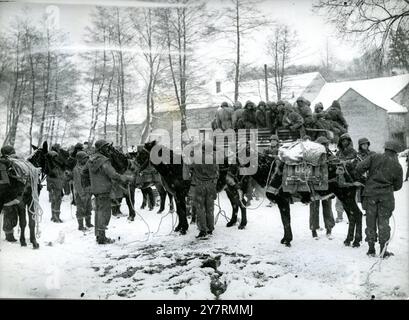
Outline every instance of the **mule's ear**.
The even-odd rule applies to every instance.
[[[35,152],[38,148],[38,147],[32,144],[31,145],[32,148]]]
[[[48,153],[48,145],[47,141],[44,141],[42,147],[42,152],[44,153]]]

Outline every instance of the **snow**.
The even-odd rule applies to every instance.
[[[188,109],[198,109],[219,106],[224,100],[232,104],[233,103],[232,99],[234,95],[234,82],[230,81],[225,81],[221,83],[221,92],[216,93],[216,84],[217,78],[216,78],[200,86],[201,93],[200,98],[189,103]],[[300,96],[304,93],[307,88],[311,85],[314,80],[321,76],[319,72],[311,72],[297,75],[290,75],[285,77],[284,86],[282,94],[282,99],[288,100],[292,103]],[[242,103],[244,105],[247,100],[257,103],[266,99],[264,78],[259,80],[240,81],[240,94],[239,99]],[[178,107],[173,103],[169,103],[169,101],[160,101],[157,108],[155,110],[158,112],[166,112],[178,110]],[[277,95],[275,91],[275,83],[274,78],[268,78],[267,80],[269,88],[269,99],[272,101],[277,101]]]
[[[389,248],[396,256],[383,260],[366,257],[367,246],[364,241],[360,248],[345,247],[343,243],[348,227],[344,213],[344,222],[336,224],[333,230],[334,240],[326,239],[325,230],[319,231],[319,240],[314,240],[309,229],[309,207],[296,202],[291,208],[294,239],[290,249],[279,243],[283,233],[278,207],[266,207],[268,201],[262,198],[258,201],[254,200],[248,214],[248,224],[245,230],[225,227],[226,221],[222,214],[219,215],[214,235],[207,240],[195,240],[196,226],[191,225],[186,237],[171,232],[172,215],[158,215],[155,211],[137,210],[150,227],[151,235],[139,216],[132,222],[128,222],[126,217],[112,218],[107,235],[117,240],[114,244],[102,246],[96,244],[93,230],[84,233],[77,230],[74,207],[70,207],[70,197],[65,197],[62,206],[62,225],[50,222],[50,209],[47,192],[43,189],[40,200],[45,211],[41,225],[40,250],[33,250],[30,244],[23,248],[17,243],[6,243],[2,232],[0,244],[0,297],[37,298],[131,299],[216,299],[209,286],[217,280],[225,285],[225,292],[220,295],[221,299],[407,299],[409,295],[409,260],[408,193],[409,185],[406,181],[401,191],[395,193],[396,207],[391,225],[393,237]],[[220,256],[220,264],[216,271],[209,267],[202,267],[204,261]],[[220,196],[221,207],[230,215],[230,204],[223,192]],[[141,193],[137,191],[136,203],[141,204]],[[406,171],[405,159],[401,158],[402,165]],[[127,212],[124,201],[122,211]]]
[[[339,82],[327,83],[323,86],[317,97],[311,102],[312,109],[316,103],[321,102],[323,103],[325,109],[331,105],[333,101],[342,97],[348,90],[352,89],[373,103],[384,109],[389,113],[406,113],[408,109],[392,100],[403,88],[409,84],[409,73],[401,75],[371,79]]]

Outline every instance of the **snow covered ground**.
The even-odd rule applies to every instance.
[[[409,299],[409,262],[408,193],[409,185],[406,181],[401,191],[395,194],[396,208],[391,223],[393,236],[389,249],[396,255],[381,262],[378,258],[366,257],[367,246],[365,241],[360,248],[344,247],[343,242],[347,232],[347,222],[338,223],[333,230],[334,240],[327,239],[323,229],[318,240],[312,239],[309,227],[309,207],[296,202],[292,207],[292,222],[294,237],[291,249],[279,244],[283,233],[278,207],[267,208],[267,199],[262,203],[254,201],[252,207],[260,207],[248,211],[248,227],[244,230],[225,227],[226,219],[219,215],[214,235],[208,240],[195,240],[196,226],[192,224],[186,237],[171,233],[172,215],[157,215],[156,211],[138,210],[149,226],[151,233],[148,240],[148,228],[138,216],[134,222],[128,222],[126,217],[112,218],[107,234],[117,240],[114,244],[102,246],[96,244],[93,230],[84,233],[77,230],[74,207],[70,207],[70,199],[65,197],[62,207],[63,224],[50,223],[50,208],[47,191],[41,191],[41,201],[44,211],[39,250],[6,242],[2,233],[0,245],[0,297],[50,298],[127,299],[213,299],[217,297],[224,299]],[[226,196],[223,192],[220,196],[221,207],[230,214],[230,206]],[[137,192],[136,203],[141,204],[141,193]],[[121,211],[127,212],[125,202]],[[216,263],[216,269],[211,266]]]

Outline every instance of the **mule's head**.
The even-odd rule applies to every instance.
[[[121,151],[114,147],[112,143],[104,147],[104,154],[109,158],[110,158],[112,165],[118,173],[122,174],[123,173],[128,169],[129,164],[128,157]]]
[[[47,163],[48,145],[47,141],[44,141],[41,147],[39,147],[32,145],[32,149],[35,151],[26,159],[36,167],[42,169],[42,173],[44,176],[47,172]]]
[[[145,143],[143,147],[142,146],[138,146],[138,150],[135,158],[140,171],[142,171],[147,168],[150,162],[150,153],[153,148],[157,143],[156,140]]]

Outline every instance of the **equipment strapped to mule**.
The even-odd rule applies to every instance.
[[[7,157],[16,175],[15,179],[16,178],[31,188],[31,194],[32,200],[28,207],[29,214],[32,214],[36,227],[36,237],[39,238],[41,233],[40,234],[39,224],[40,224],[43,212],[39,200],[39,192],[38,188],[40,183],[40,175],[41,169],[36,167],[27,160],[12,156]]]
[[[326,152],[325,147],[318,143],[307,141],[297,141],[297,142],[286,144],[279,148],[279,159],[284,162],[282,188],[284,192],[288,192],[293,194],[297,192],[310,192],[314,193],[315,190],[328,190],[328,167],[326,161]]]

